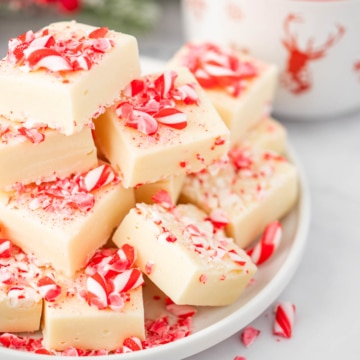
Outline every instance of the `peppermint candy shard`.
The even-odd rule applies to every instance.
[[[29,53],[27,60],[30,67],[35,70],[41,68],[45,68],[53,72],[63,71],[67,71],[72,70],[71,64],[64,58],[60,55],[58,51],[50,48],[41,48],[33,51]]]
[[[162,206],[167,209],[173,209],[175,205],[172,200],[169,193],[165,190],[159,190],[159,191],[155,193],[152,197],[152,201],[156,204],[158,204]]]
[[[143,285],[144,282],[141,271],[137,268],[133,268],[120,273],[113,278],[112,282],[114,289],[115,293],[123,293],[137,288],[142,285]]]
[[[123,345],[125,352],[131,352],[138,351],[143,349],[142,343],[140,339],[136,337],[132,336],[127,338],[123,341]]]
[[[144,280],[141,271],[137,268],[132,267],[136,258],[136,253],[134,248],[128,244],[124,244],[119,250],[106,248],[98,250],[88,263],[84,273],[88,275],[86,281],[85,288],[81,295],[86,300],[89,305],[95,306],[100,310],[109,308],[115,311],[121,310],[126,302],[129,298],[128,292],[137,288],[144,284]]]
[[[11,253],[12,245],[10,241],[11,240],[5,239],[0,239],[0,258],[9,258],[11,257]]]
[[[108,34],[109,30],[107,27],[100,27],[90,32],[88,36],[90,39],[94,39],[105,38],[106,35]]]
[[[35,128],[29,129],[24,127],[20,127],[18,130],[19,133],[27,138],[31,143],[36,144],[40,143],[45,140],[45,136],[39,129]]]
[[[135,262],[136,256],[136,252],[134,247],[126,243],[122,245],[122,246],[118,251],[117,253],[120,254],[120,258],[125,258],[127,262],[127,268],[129,268],[133,266]]]
[[[46,301],[50,302],[54,302],[61,294],[61,288],[53,279],[48,276],[43,276],[45,277],[40,278],[37,283],[37,286],[41,295]]]
[[[88,277],[86,283],[86,288],[87,292],[86,295],[86,299],[89,305],[94,305],[100,309],[105,309],[108,305],[107,289],[107,285],[105,280],[98,272],[93,275]]]
[[[199,44],[187,43],[188,52],[182,57],[182,65],[187,66],[194,75],[202,87],[207,89],[216,88],[222,88],[236,98],[246,86],[246,82],[258,75],[258,70],[252,62],[247,60],[240,60],[236,52],[229,48],[219,46],[210,42],[206,42]]]
[[[278,221],[273,221],[266,226],[264,231],[259,241],[255,244],[256,245],[248,250],[247,249],[247,253],[256,265],[260,265],[266,262],[274,253],[278,247],[281,241],[282,235],[282,224]]]
[[[248,326],[242,331],[241,336],[241,340],[244,346],[248,348],[249,347],[250,347],[260,334],[260,330],[257,329],[251,326]]]
[[[155,78],[150,75],[140,79],[133,80],[122,92],[123,100],[116,107],[115,112],[118,117],[124,120],[126,126],[134,128],[147,135],[154,135],[158,130],[158,123],[175,129],[181,130],[187,127],[187,115],[176,107],[177,104],[182,104],[189,105],[193,104],[198,105],[198,97],[194,84],[185,84],[178,87],[175,86],[175,81],[178,75],[175,71],[170,70],[162,73]]]
[[[133,110],[130,117],[129,118],[126,122],[125,124],[126,126],[134,128],[146,135],[153,135],[157,132],[158,128],[158,123],[155,118],[151,115],[144,111],[137,110]]]
[[[93,30],[86,36],[76,37],[73,35],[59,39],[54,37],[50,32],[49,28],[42,29],[36,32],[29,31],[9,41],[6,60],[16,66],[21,66],[27,71],[35,71],[39,69],[44,69],[53,72],[60,72],[84,70],[86,71],[91,69],[92,65],[98,63],[101,59],[101,55],[111,50],[114,45],[113,41],[107,37],[109,30],[105,27],[101,27]]]
[[[114,172],[111,167],[107,164],[104,164],[100,166],[87,172],[84,176],[84,181],[85,187],[88,192],[95,190],[108,184],[109,184],[115,180],[116,176]]]
[[[227,214],[222,210],[218,208],[212,210],[209,216],[206,220],[209,220],[213,225],[216,230],[223,229],[228,225],[229,221]]]
[[[273,334],[279,336],[286,338],[292,338],[293,327],[295,316],[296,309],[295,305],[289,302],[281,302],[276,305],[275,310],[275,317],[273,327]]]
[[[164,108],[155,114],[154,113],[154,118],[160,123],[179,130],[186,128],[187,124],[187,115],[181,111],[176,109],[177,108]]]

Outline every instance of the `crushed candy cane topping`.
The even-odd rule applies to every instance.
[[[86,212],[91,210],[95,204],[95,198],[94,191],[107,185],[112,183],[116,184],[119,180],[118,176],[108,164],[104,164],[85,173],[72,175],[68,177],[52,181],[44,182],[37,184],[32,183],[27,185],[17,184],[14,186],[15,196],[11,199],[19,202],[30,199],[29,206],[30,210],[42,209],[48,212],[65,214],[71,216],[75,211]]]
[[[16,306],[17,304],[25,302],[38,302],[42,298],[48,301],[54,301],[61,293],[61,288],[53,278],[52,270],[45,264],[36,259],[34,255],[25,253],[17,246],[13,244],[10,240],[4,238],[0,240],[0,291],[6,295],[12,305]]]
[[[187,213],[192,210],[186,205],[173,206],[169,198],[164,195],[165,191],[161,191],[153,196],[154,204],[136,204],[136,210],[139,214],[143,214],[157,224],[161,230],[158,236],[158,240],[170,243],[181,241],[199,256],[207,261],[219,262],[225,260],[232,262],[236,266],[242,267],[247,265],[248,261],[243,255],[239,254],[233,245],[234,243],[232,239],[227,237],[223,229],[223,225],[226,221],[221,217],[215,218],[216,213],[209,217],[204,213],[202,218],[193,219],[193,216]],[[181,234],[170,231],[166,225],[169,223],[177,224],[181,230]],[[206,273],[199,277],[199,282],[206,283],[207,280]]]
[[[8,144],[9,142],[14,140],[19,141],[29,141],[34,144],[39,144],[45,140],[45,131],[48,127],[46,125],[42,125],[34,126],[30,128],[25,125],[27,124],[19,124],[19,126],[15,126],[13,122],[12,124],[0,124],[0,142],[3,144]]]
[[[124,244],[120,249],[99,249],[90,260],[85,269],[85,274],[87,275],[86,290],[80,294],[90,305],[96,306],[99,310],[109,308],[116,311],[122,308],[129,297],[128,292],[143,285],[144,282],[141,271],[137,268],[133,267],[136,256],[135,249],[128,244]]]
[[[284,157],[270,151],[258,151],[249,147],[233,146],[228,153],[228,158],[219,160],[206,169],[196,173],[189,174],[185,177],[182,191],[187,197],[195,199],[206,207],[210,213],[210,217],[217,226],[224,226],[228,222],[229,214],[243,211],[249,205],[255,201],[260,201],[265,198],[273,186],[280,180],[275,175],[278,167],[287,161]],[[214,177],[214,169],[216,173]]]
[[[118,117],[125,120],[125,125],[136,129],[146,135],[153,135],[158,132],[159,123],[178,130],[184,129],[187,125],[187,115],[183,112],[177,109],[176,104],[197,105],[199,101],[194,84],[189,83],[178,86],[175,85],[175,81],[178,75],[175,71],[165,71],[155,78],[150,75],[140,79],[134,79],[122,93],[122,99],[116,107],[116,113]]]
[[[105,27],[97,28],[89,33],[73,31],[64,34],[60,32],[58,33],[50,27],[46,27],[36,32],[30,30],[16,37],[9,40],[6,60],[12,64],[26,71],[35,71],[39,69],[45,69],[51,72],[63,72],[83,70],[87,71],[91,69],[93,65],[99,63],[105,53],[109,52],[114,45],[113,40],[109,37],[110,31]]]
[[[183,65],[189,68],[199,82],[202,87],[206,89],[214,89],[218,88],[223,89],[230,94],[235,97],[239,96],[246,87],[249,81],[257,76],[259,72],[254,63],[248,60],[240,60],[239,56],[236,52],[229,48],[222,47],[210,42],[198,43],[200,44],[190,43],[187,44],[185,53],[181,59]]]

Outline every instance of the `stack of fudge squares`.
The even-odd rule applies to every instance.
[[[295,204],[298,192],[297,169],[286,158],[286,130],[268,115],[278,79],[275,66],[211,43],[188,43],[157,73],[142,74],[136,39],[132,36],[71,21],[54,23],[35,32],[31,30],[10,40],[6,57],[0,63],[0,167],[0,333],[42,332],[44,348],[59,351],[71,348],[117,351],[129,337],[144,341],[146,337],[143,290],[145,280],[154,283],[175,305],[225,306],[235,302],[251,281],[258,268],[246,250],[256,241],[268,224],[285,216]]]

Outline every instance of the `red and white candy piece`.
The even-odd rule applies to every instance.
[[[176,109],[177,108],[164,108],[155,114],[154,113],[154,118],[160,123],[176,129],[184,129],[187,125],[187,118],[186,114],[181,111]]]
[[[123,341],[123,345],[122,350],[124,353],[127,353],[142,350],[143,348],[141,340],[137,337],[132,336],[127,338]]]
[[[47,276],[45,276],[38,280],[37,285],[38,288],[41,295],[46,301],[51,302],[55,301],[60,295],[61,293],[61,287],[51,278]]]
[[[171,209],[174,208],[174,204],[169,193],[167,191],[163,190],[159,190],[159,191],[155,193],[152,197],[152,201],[156,204],[158,204],[162,206],[167,209]]]
[[[20,127],[18,130],[19,134],[26,137],[31,143],[37,144],[42,142],[43,140],[44,142],[45,137],[44,133],[39,130],[40,129],[34,128],[29,129],[25,127]]]
[[[256,245],[248,250],[247,253],[251,258],[256,265],[260,265],[269,259],[274,253],[278,247],[280,243],[282,236],[282,224],[278,221],[274,221],[267,225],[260,239]]]
[[[250,347],[260,334],[260,330],[257,329],[251,326],[248,326],[242,331],[241,336],[241,340],[244,346],[248,348],[249,347]]]
[[[22,66],[26,69],[32,71],[42,68],[54,72],[85,70],[89,70],[93,64],[100,60],[99,54],[107,53],[114,45],[112,40],[107,37],[108,28],[102,27],[90,32],[88,36],[83,36],[76,38],[73,36],[62,38],[55,38],[50,32],[48,28],[43,29],[35,33],[29,31],[9,41],[7,60],[15,65]]]
[[[193,44],[189,43],[187,47],[188,51],[182,59],[183,65],[187,66],[197,79],[202,87],[207,88],[221,88],[228,92],[234,97],[239,95],[241,91],[246,85],[246,80],[257,76],[258,71],[255,65],[249,61],[241,61],[236,53],[229,48],[221,47],[211,43]]]
[[[11,240],[5,239],[0,239],[0,258],[9,258],[11,255],[11,249],[12,245],[10,241]]]
[[[106,164],[103,164],[103,165],[91,170],[84,175],[84,182],[86,190],[89,192],[104,186],[112,182],[116,177],[115,173],[114,172],[110,166]]]
[[[132,267],[136,256],[135,249],[128,244],[124,244],[117,252],[110,249],[102,249],[97,252],[89,262],[85,269],[85,273],[89,275],[86,282],[86,289],[83,296],[90,305],[94,305],[100,309],[104,309],[108,307],[114,310],[118,310],[123,307],[127,297],[126,293],[143,285],[144,281],[140,269]]]
[[[113,289],[114,292],[117,293],[127,292],[140,286],[144,283],[144,280],[143,280],[141,271],[137,268],[134,268],[126,270],[124,272],[120,273],[117,275],[112,279]]]
[[[291,338],[292,334],[295,317],[296,308],[295,305],[289,302],[281,302],[276,305],[275,310],[275,317],[273,327],[273,334],[279,336],[287,338]]]
[[[184,129],[187,125],[187,117],[185,113],[176,108],[176,103],[181,103],[189,105],[194,104],[198,105],[198,96],[192,84],[187,84],[176,87],[175,82],[178,75],[175,71],[165,71],[155,78],[150,75],[140,79],[135,79],[124,89],[123,94],[125,99],[118,104],[116,108],[116,112],[117,116],[125,121],[125,125],[134,128],[147,135],[154,135],[158,130],[158,123],[180,130]]]
[[[226,226],[229,222],[228,216],[227,215],[222,209],[216,208],[217,209],[213,209],[210,214],[208,219],[211,221],[215,229],[222,229],[226,227]]]
[[[95,202],[93,191],[119,180],[117,176],[109,165],[105,164],[91,170],[84,174],[74,174],[66,178],[62,178],[51,182],[43,182],[35,186],[22,186],[19,190],[19,197],[25,194],[32,199],[29,205],[31,211],[40,208],[46,211],[51,212],[72,213],[78,210],[82,212],[87,212],[94,206]]]

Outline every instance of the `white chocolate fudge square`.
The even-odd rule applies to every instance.
[[[96,260],[95,265],[88,265],[72,279],[63,278],[61,283],[62,289],[62,295],[53,302],[45,301],[42,325],[44,344],[48,349],[64,350],[71,347],[86,350],[95,350],[104,349],[110,351],[122,346],[124,339],[133,336],[143,340],[145,335],[144,314],[142,291],[143,278],[140,270],[132,267],[132,263],[125,264],[126,259],[122,255],[118,256],[119,249],[101,249],[95,255]],[[136,281],[132,280],[136,277]]]
[[[95,143],[111,164],[122,173],[124,187],[132,187],[165,179],[171,176],[183,175],[190,172],[199,171],[215,160],[226,154],[229,146],[229,132],[208,98],[188,69],[184,68],[153,74],[134,80],[122,94],[121,100],[95,120]]]
[[[72,135],[67,136],[60,133],[45,126],[28,128],[25,123],[20,123],[12,122],[0,116],[0,167],[2,170],[0,173],[0,189],[6,189],[16,183],[26,184],[31,182],[42,181],[59,177],[65,177],[77,172],[83,172],[88,170],[97,166],[98,161],[97,156],[97,151],[93,139],[91,130],[87,127]]]
[[[28,299],[20,300],[15,304],[9,301],[8,297],[1,294],[2,290],[0,287],[0,332],[10,332],[14,333],[25,332],[32,332],[40,330],[40,322],[42,314],[43,304],[41,297],[36,301],[35,299],[32,301]],[[29,291],[24,290],[24,294],[28,296]]]
[[[226,305],[235,301],[243,291],[257,269],[245,252],[234,243],[233,239],[226,237],[222,229],[217,229],[204,212],[191,204],[183,204],[176,207],[168,208],[159,204],[150,204],[138,203],[124,219],[114,234],[113,241],[119,246],[127,242],[137,249],[138,255],[136,263],[158,287],[177,304],[212,306]]]
[[[39,330],[42,311],[42,297],[36,285],[37,281],[42,277],[43,269],[37,265],[35,259],[31,254],[27,255],[19,248],[11,243],[8,239],[2,238],[0,241],[0,332],[33,332]]]
[[[227,235],[233,237],[238,245],[245,248],[261,234],[267,224],[284,216],[291,210],[296,201],[298,193],[298,175],[296,167],[290,163],[283,157],[271,151],[247,147],[232,147],[229,153],[229,161],[219,165],[218,173],[214,175],[207,171],[189,175],[185,178],[179,202],[190,202],[197,205],[210,215],[214,212],[221,213],[225,223]]]
[[[86,264],[87,260],[93,255],[97,248],[105,244],[113,230],[118,226],[124,216],[135,203],[133,189],[124,189],[115,172],[106,164],[102,164],[87,172],[51,182],[22,186],[10,193],[0,192],[0,215],[4,235],[27,252],[33,252],[40,260],[50,263],[54,269],[70,276]]]
[[[8,55],[0,62],[0,94],[1,92],[0,114],[12,120],[46,124],[50,127],[68,135],[73,133],[91,122],[92,118],[102,112],[106,106],[110,106],[119,95],[119,91],[140,74],[140,66],[136,39],[132,36],[71,21],[53,23],[35,32],[31,30],[9,41]]]
[[[139,186],[134,189],[136,202],[153,203],[153,196],[161,190],[166,191],[169,195],[173,203],[176,203],[180,195],[181,190],[183,183],[185,175],[178,175],[176,176],[170,176],[169,178],[152,183],[144,184]]]
[[[271,117],[264,117],[254,125],[254,126],[247,130],[242,139],[236,145],[256,147],[257,148],[266,150],[270,150],[280,154],[285,154],[287,146],[287,132],[284,126],[278,121]]]
[[[243,135],[247,129],[254,125],[261,117],[267,114],[274,97],[277,83],[278,72],[276,66],[259,60],[226,47],[220,46],[210,42],[200,42],[198,43],[188,43],[178,50],[166,66],[170,67],[182,65],[188,67],[205,90],[225,123],[230,130],[232,143],[236,143]]]

